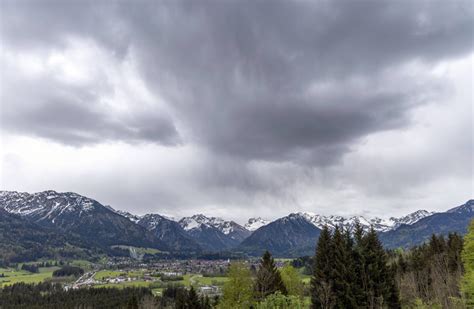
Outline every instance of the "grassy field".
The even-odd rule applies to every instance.
[[[6,277],[0,277],[0,287],[17,283],[21,282],[28,283],[36,283],[43,282],[44,280],[52,278],[53,271],[59,269],[59,267],[49,267],[45,268],[39,268],[39,273],[31,273],[26,271],[20,270],[0,268],[0,274],[4,274]]]
[[[75,260],[70,263],[73,266],[81,267],[82,268],[86,271],[90,270],[92,267],[92,263],[88,261],[84,260]]]
[[[197,285],[222,285],[226,282],[228,281],[228,277],[205,277],[198,275],[191,277],[190,282],[191,283],[197,283]]]
[[[140,270],[129,271],[125,271],[105,270],[101,270],[96,273],[94,277],[97,280],[102,280],[108,278],[115,278],[124,275],[128,277],[135,277],[139,278],[144,276],[144,271]]]
[[[114,278],[120,276],[121,274],[125,274],[125,272],[119,271],[105,270],[101,270],[96,273],[94,277],[97,280],[102,280],[106,278]]]
[[[133,287],[149,287],[150,283],[151,282],[140,281],[142,280],[139,280],[135,281],[130,281],[118,283],[108,284],[95,285],[94,287],[97,288],[110,288],[114,287],[118,288]]]

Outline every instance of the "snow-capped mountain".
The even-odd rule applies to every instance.
[[[233,221],[227,221],[221,218],[217,217],[207,217],[202,214],[198,214],[190,217],[186,217],[182,218],[179,222],[183,229],[187,231],[194,229],[200,229],[204,226],[211,227],[215,228],[224,234],[232,237],[233,238],[242,238],[241,240],[250,234],[246,229],[237,223]]]
[[[91,212],[98,208],[98,203],[94,200],[70,192],[64,193],[60,193],[50,190],[31,194],[23,192],[9,191],[0,191],[0,206],[8,212],[22,216],[31,218],[36,221],[49,221],[54,224],[58,218],[74,213],[81,216]],[[105,207],[101,205],[99,207]]]
[[[314,253],[314,248],[316,241],[321,231],[303,215],[298,213],[294,213],[281,218],[261,227],[254,232],[239,245],[238,250],[244,252],[257,256],[262,254],[266,249],[278,256],[296,256],[309,255]]]
[[[264,226],[270,223],[271,221],[263,219],[260,217],[256,218],[252,218],[248,219],[248,222],[243,227],[252,232],[263,226]]]
[[[446,212],[434,213],[422,209],[402,217],[385,219],[360,216],[345,217],[341,216],[324,216],[306,212],[294,213],[271,222],[258,218],[250,218],[244,227],[233,221],[229,221],[216,217],[210,217],[200,214],[183,218],[178,222],[159,214],[151,214],[140,216],[124,211],[118,211],[109,206],[105,206],[93,199],[70,192],[62,193],[50,190],[31,194],[11,191],[0,191],[0,210],[4,212],[4,217],[16,216],[26,225],[25,229],[43,229],[62,236],[67,243],[107,251],[114,245],[127,245],[139,247],[151,247],[174,253],[230,250],[238,247],[239,252],[256,253],[269,248],[277,254],[292,256],[304,254],[312,254],[320,230],[326,225],[333,229],[338,225],[352,230],[357,222],[367,229],[371,226],[377,231],[383,244],[389,248],[406,247],[423,242],[433,234],[446,234],[452,232],[465,233],[467,224],[474,216],[474,200],[469,200],[465,204],[451,209]]]
[[[244,239],[250,235],[250,232],[240,225],[233,221],[227,221],[217,217],[207,217],[202,214],[198,214],[190,217],[184,217],[178,222],[185,231],[195,239],[203,246],[210,250],[225,249],[231,248],[239,244]]]
[[[165,250],[164,244],[145,229],[107,207],[92,199],[70,192],[62,193],[50,190],[31,194],[12,191],[0,191],[0,207],[9,213],[18,215],[31,222],[56,230],[60,233],[79,235],[84,241],[106,247],[113,245],[132,245],[146,247],[152,247]]]
[[[471,220],[474,219],[474,200],[468,200],[465,204],[451,209],[445,212],[437,212],[422,218],[413,223],[410,220],[408,224],[402,224],[397,228],[380,234],[380,239],[385,246],[389,248],[405,247],[406,248],[422,243],[430,239],[432,234],[441,235],[447,235],[451,233],[465,234]]]
[[[114,209],[110,207],[110,209],[111,209],[117,213],[125,217],[131,221],[135,223],[138,223],[141,219],[144,216],[135,215],[130,213],[126,211],[118,210],[114,210]]]
[[[390,220],[393,224],[391,230],[398,228],[401,224],[411,225],[426,217],[430,216],[436,213],[437,212],[431,212],[424,210],[419,210],[405,216],[399,218],[395,218],[391,217]]]
[[[333,229],[337,226],[352,230],[358,222],[366,231],[372,226],[377,232],[383,232],[395,229],[404,224],[412,224],[420,220],[425,217],[432,215],[435,212],[429,212],[425,210],[419,210],[408,215],[398,218],[392,217],[388,219],[384,219],[377,217],[368,219],[363,216],[354,216],[346,218],[346,217],[330,215],[331,216],[326,216],[305,212],[297,213],[317,227],[321,229],[326,225],[331,229]]]
[[[237,249],[242,252],[246,252],[252,255],[259,255],[264,250],[270,250],[274,255],[283,257],[309,255],[314,254],[317,238],[322,228],[326,225],[333,230],[337,226],[342,226],[346,229],[352,229],[358,221],[365,230],[373,226],[377,230],[381,241],[387,248],[408,247],[424,242],[433,234],[441,234],[446,235],[451,232],[465,233],[469,222],[474,216],[474,201],[470,200],[465,204],[443,213],[434,213],[422,210],[413,213],[403,217],[386,219],[376,218],[368,219],[362,216],[345,217],[339,216],[324,216],[308,213],[294,213],[276,220],[256,230],[246,239],[241,243]]]
[[[130,219],[138,219],[137,224],[154,233],[155,236],[166,244],[170,248],[174,251],[200,251],[201,249],[197,242],[188,235],[177,222],[171,220],[164,216],[157,214],[148,214],[139,217],[135,216]]]

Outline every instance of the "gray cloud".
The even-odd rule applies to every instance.
[[[14,132],[41,137],[72,145],[81,145],[117,140],[132,142],[154,142],[167,145],[175,145],[180,142],[179,134],[169,116],[158,111],[133,111],[124,115],[119,115],[112,109],[99,109],[101,97],[106,91],[100,87],[94,88],[89,84],[78,86],[51,80],[46,80],[40,79],[16,81],[9,80],[1,87],[5,89],[0,96],[2,102],[1,125],[4,129]]]
[[[435,104],[448,104],[455,79],[432,70],[441,64],[463,58],[473,51],[474,6],[471,1],[217,1],[192,2],[114,1],[97,3],[92,1],[5,1],[1,2],[1,34],[4,49],[12,55],[26,53],[38,55],[46,69],[32,77],[19,69],[14,56],[2,61],[1,106],[1,127],[3,131],[45,138],[62,144],[87,146],[108,142],[145,143],[140,146],[165,145],[172,154],[179,146],[191,147],[197,154],[162,165],[175,167],[169,175],[160,171],[144,171],[130,163],[127,173],[133,175],[133,187],[123,183],[120,196],[110,201],[132,203],[138,191],[141,211],[165,204],[168,210],[188,209],[232,203],[240,207],[256,207],[260,203],[273,203],[284,209],[289,204],[320,203],[356,196],[401,196],[409,183],[414,189],[443,177],[459,177],[465,185],[466,175],[459,171],[470,165],[472,131],[460,137],[470,121],[463,118],[463,127],[443,139],[446,146],[432,146],[438,141],[420,133],[419,145],[426,141],[432,145],[412,154],[401,146],[393,152],[405,156],[398,162],[379,149],[372,154],[361,152],[368,140],[381,135],[400,134],[419,125],[420,120],[412,115],[425,108],[432,112]],[[61,54],[74,66],[87,68],[84,80],[68,80],[47,61],[53,52]],[[106,200],[116,189],[112,184],[78,185]],[[94,177],[95,168],[87,176],[106,183],[124,175],[104,170],[103,179]],[[159,152],[144,162],[161,166],[163,153]],[[90,48],[96,51],[82,58],[74,56],[74,51]],[[464,114],[467,104],[457,102],[459,109],[452,117]],[[180,167],[187,159],[195,164],[184,173]],[[363,198],[353,202],[354,208],[363,207]],[[449,150],[451,146],[459,150],[457,157]],[[395,202],[384,201],[380,204],[393,206]],[[321,192],[321,200],[311,192]],[[435,114],[433,122],[444,117]],[[403,143],[403,137],[392,140]]]
[[[6,8],[3,35],[12,46],[61,46],[71,36],[90,38],[123,56],[133,50],[147,84],[168,102],[192,134],[190,139],[206,144],[215,151],[249,159],[327,163],[345,153],[357,139],[373,132],[394,128],[406,124],[407,112],[413,105],[426,103],[418,99],[427,88],[407,91],[402,80],[408,77],[424,79],[424,76],[408,76],[397,68],[412,61],[430,63],[464,54],[472,49],[473,8],[469,1],[447,3],[423,1],[394,3],[381,1],[289,2],[232,2],[199,4],[186,2],[163,3],[139,2],[135,6],[121,1],[98,5],[87,2],[3,3]],[[165,141],[170,145],[177,133],[172,124],[159,118],[154,121],[151,114],[148,119],[116,131],[100,125],[87,126],[97,136]],[[393,85],[384,85],[385,90],[370,89],[386,70],[395,76]],[[328,83],[332,89],[324,96],[306,94],[313,84]],[[351,77],[362,80],[364,86],[346,90],[344,80]],[[99,115],[83,109],[91,123],[97,124]],[[65,141],[75,134],[66,134],[60,141]],[[34,130],[40,136],[42,130]],[[37,120],[45,119],[38,114]],[[71,121],[72,130],[76,121]],[[82,126],[81,119],[76,124]]]
[[[168,98],[193,130],[196,141],[206,144],[215,151],[249,159],[306,162],[325,164],[336,159],[349,150],[351,144],[367,134],[402,126],[408,123],[407,112],[416,105],[427,103],[422,99],[439,90],[439,85],[422,74],[409,74],[399,67],[415,62],[422,66],[465,54],[472,49],[472,8],[467,2],[444,6],[437,3],[420,2],[396,5],[387,2],[341,3],[324,2],[317,5],[304,2],[280,2],[275,4],[226,3],[203,7],[195,6],[149,9],[150,18],[133,19],[130,23],[138,37],[132,39],[141,56],[144,72],[150,85],[159,85],[158,91]],[[308,90],[315,84],[327,84],[331,87],[323,96],[318,93],[308,95]],[[352,78],[361,81],[348,89],[346,80]],[[380,86],[379,79],[386,79]]]

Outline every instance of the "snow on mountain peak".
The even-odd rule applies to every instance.
[[[429,212],[425,210],[419,210],[404,217],[396,218],[384,219],[377,217],[368,219],[363,216],[356,216],[346,217],[334,215],[325,216],[307,212],[301,212],[297,214],[304,218],[309,222],[321,229],[325,226],[327,226],[331,229],[333,229],[337,226],[352,230],[358,222],[366,230],[372,227],[377,231],[386,231],[394,229],[398,227],[402,224],[412,224],[427,216],[431,215],[435,212]]]
[[[136,223],[144,216],[140,216],[132,214],[126,211],[119,210],[115,210],[111,209],[114,211],[118,214],[119,214],[125,217],[131,221],[135,223]]]
[[[37,220],[42,220],[47,219],[54,223],[57,217],[70,213],[76,213],[80,216],[89,212],[95,209],[98,203],[94,200],[88,198],[71,192],[60,193],[51,190],[30,194],[30,193],[11,191],[2,191],[0,195],[0,206],[10,213],[31,217]]]
[[[190,217],[184,217],[178,222],[184,230],[188,231],[194,229],[199,229],[203,227],[203,226],[208,227],[213,227],[217,229],[223,233],[227,235],[233,232],[238,229],[244,229],[242,227],[233,221],[227,221],[221,218],[217,217],[208,217],[202,214],[197,214]]]
[[[248,221],[244,226],[246,229],[253,232],[254,231],[261,227],[266,225],[270,223],[270,221],[268,220],[263,219],[260,217],[256,218],[252,218],[248,219]]]

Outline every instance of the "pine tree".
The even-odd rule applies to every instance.
[[[313,269],[313,276],[311,279],[311,294],[312,308],[316,309],[323,308],[332,308],[334,301],[333,284],[332,276],[333,272],[332,271],[334,265],[333,260],[332,240],[331,235],[327,226],[325,226],[321,232],[317,245]]]
[[[127,305],[127,309],[137,309],[139,308],[138,303],[138,301],[135,295],[133,295],[129,300]]]
[[[391,309],[401,309],[399,290],[395,280],[396,272],[396,265],[392,265],[389,269],[389,272],[387,278],[386,277],[387,283],[387,287],[388,289],[385,304]]]
[[[461,237],[455,233],[449,233],[447,243],[448,257],[448,261],[449,269],[451,273],[454,273],[461,270],[462,261],[461,260],[461,256],[460,252],[462,252],[463,246],[463,241]]]
[[[356,302],[359,307],[363,308],[367,307],[367,295],[368,285],[366,272],[365,265],[365,243],[364,232],[362,227],[359,222],[356,222],[354,230],[354,240],[355,242],[353,248],[354,272],[355,272],[354,289],[353,291]]]
[[[336,227],[332,240],[333,252],[333,261],[334,265],[332,275],[332,279],[334,283],[333,288],[335,299],[335,308],[350,308],[356,306],[356,301],[353,293],[353,289],[355,278],[355,273],[352,252],[352,240],[346,238],[339,227]]]
[[[265,298],[265,297],[278,291],[285,295],[288,293],[284,285],[280,274],[270,253],[267,250],[262,257],[256,276],[255,289],[256,297],[259,301]]]
[[[387,257],[384,249],[377,236],[375,231],[372,227],[365,237],[364,245],[364,253],[363,253],[365,261],[364,266],[367,285],[366,290],[367,302],[368,308],[373,308],[383,306],[389,298],[393,297],[392,293],[390,280],[394,280],[391,276],[387,263]]]
[[[186,305],[188,309],[201,309],[201,304],[199,300],[199,298],[193,286],[191,286],[190,290],[189,290],[187,298]]]

